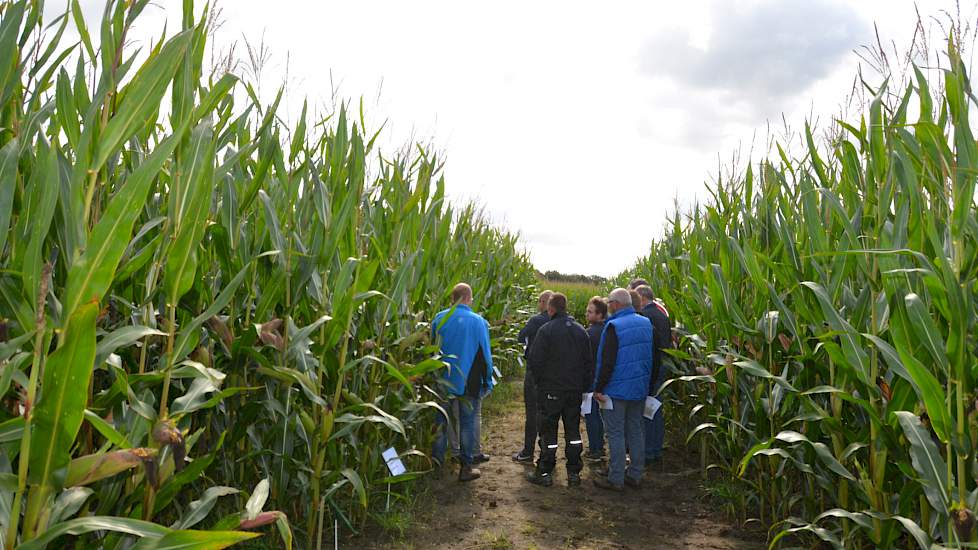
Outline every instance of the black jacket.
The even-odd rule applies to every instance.
[[[550,320],[548,313],[544,312],[531,317],[523,329],[518,333],[518,341],[525,344],[524,358],[529,358],[529,354],[533,343],[533,340],[538,330]]]
[[[605,325],[605,321],[602,321],[589,325],[586,330],[588,334],[591,347],[592,359],[596,366],[597,356],[601,335]]]
[[[666,355],[663,350],[672,348],[672,323],[669,317],[654,303],[650,303],[642,309],[641,314],[650,319],[653,325],[653,343],[654,347],[653,364],[653,371],[650,380],[650,393],[652,393],[660,374],[662,367],[662,362]]]
[[[559,314],[537,331],[528,359],[528,370],[538,390],[542,392],[586,392],[590,386],[594,374],[594,362],[588,333],[585,329],[566,314]]]

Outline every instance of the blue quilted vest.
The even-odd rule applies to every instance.
[[[625,307],[614,314],[607,320],[600,342],[597,357],[595,380],[597,380],[602,367],[601,363],[605,341],[605,335],[608,326],[614,326],[619,345],[615,364],[611,379],[605,388],[604,394],[616,399],[627,400],[643,400],[648,395],[648,391],[653,362],[653,328],[650,319],[637,314],[633,308]]]

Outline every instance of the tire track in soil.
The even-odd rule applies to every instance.
[[[531,484],[523,477],[532,467],[514,463],[509,456],[522,445],[523,423],[522,403],[502,405],[499,415],[485,417],[483,424],[483,450],[493,458],[481,466],[482,478],[468,484],[456,481],[457,468],[446,468],[441,478],[430,480],[429,492],[418,500],[412,524],[402,538],[378,535],[350,541],[349,547],[362,548],[445,549],[469,550],[484,549],[696,549],[741,550],[766,548],[761,534],[739,529],[711,508],[701,487],[696,455],[688,453],[682,445],[669,448],[662,464],[646,470],[643,487],[638,490],[627,488],[622,494],[596,488],[591,481],[602,464],[586,461],[581,487],[567,487],[563,458],[563,439],[562,435],[554,486],[545,489]],[[509,394],[522,397],[522,389],[518,388]],[[519,387],[522,382],[506,382]]]

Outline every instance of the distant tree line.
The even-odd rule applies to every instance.
[[[596,285],[605,285],[609,281],[603,277],[595,275],[571,274],[565,274],[555,270],[549,270],[542,273],[538,271],[537,276],[545,280],[556,282],[563,282],[584,283]]]

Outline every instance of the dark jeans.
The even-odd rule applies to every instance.
[[[524,393],[525,417],[524,444],[520,454],[527,456],[533,457],[534,453],[534,445],[537,439],[539,421],[538,414],[537,392],[534,382],[527,371],[524,378],[523,395]]]
[[[583,444],[580,433],[580,418],[581,396],[580,392],[541,392],[538,396],[538,400],[540,415],[540,438],[541,456],[536,469],[540,473],[553,473],[556,463],[558,423],[563,422],[565,441],[565,453],[568,473],[579,473],[582,467],[581,456],[583,449]]]
[[[604,448],[604,428],[599,409],[599,404],[598,400],[592,398],[592,404],[590,412],[585,415],[585,425],[588,438],[588,444],[589,450],[596,453],[600,453]]]
[[[651,460],[661,458],[663,451],[665,434],[663,405],[659,409],[651,420],[643,417],[645,437],[645,460]],[[664,364],[660,369],[658,379],[655,384],[653,395],[659,390],[664,382],[666,368]]]

